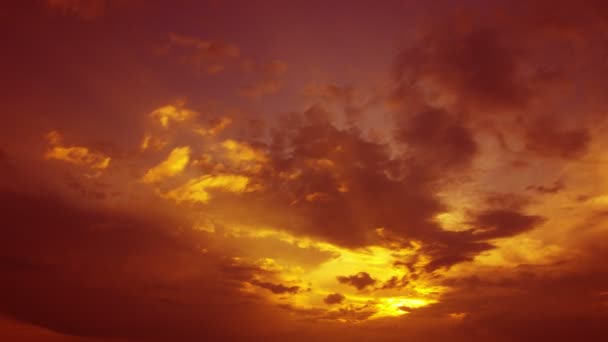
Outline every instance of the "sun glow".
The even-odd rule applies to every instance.
[[[221,230],[196,228],[220,239],[229,239],[228,244],[243,239],[254,244],[258,241],[279,241],[300,251],[327,255],[324,261],[308,266],[299,265],[291,256],[289,250],[272,258],[267,258],[262,255],[238,258],[235,262],[254,265],[265,272],[257,276],[254,283],[248,282],[244,283],[243,290],[250,293],[256,293],[279,305],[289,305],[300,310],[320,310],[326,313],[320,318],[348,322],[353,322],[370,319],[400,316],[408,313],[415,309],[437,303],[446,288],[434,283],[432,279],[417,275],[421,268],[428,262],[428,258],[420,255],[420,245],[414,243],[413,247],[396,249],[383,246],[374,246],[357,249],[345,248],[309,237],[301,237],[270,228],[239,226]],[[289,296],[280,295],[258,285],[271,283],[283,285],[285,289],[298,287],[300,289]],[[338,276],[346,277],[364,273],[367,283],[362,284],[339,281]],[[415,259],[421,259],[426,261],[412,263],[412,268],[394,266],[399,263]],[[329,295],[333,295],[334,301],[327,301]]]

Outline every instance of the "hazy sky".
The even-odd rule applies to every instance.
[[[2,106],[0,138],[0,341],[140,342],[186,341],[604,341],[608,322],[608,34],[608,3],[602,0],[474,1],[273,1],[15,0],[1,4],[0,98]]]

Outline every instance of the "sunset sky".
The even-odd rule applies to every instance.
[[[0,340],[10,342],[387,341],[607,341],[608,331],[608,1],[598,0],[277,1],[181,0],[11,0],[0,4],[0,106]]]

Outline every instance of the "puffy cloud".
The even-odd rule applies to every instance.
[[[339,293],[333,293],[328,295],[324,298],[324,302],[327,304],[331,305],[335,304],[339,304],[343,302],[345,298],[344,295],[343,295]]]

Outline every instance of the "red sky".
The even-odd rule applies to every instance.
[[[3,51],[0,57],[2,120],[0,127],[0,275],[0,340],[94,342],[229,341],[602,341],[608,320],[608,114],[608,44],[608,6],[602,1],[385,1],[245,1],[42,0],[4,2],[0,21]]]

